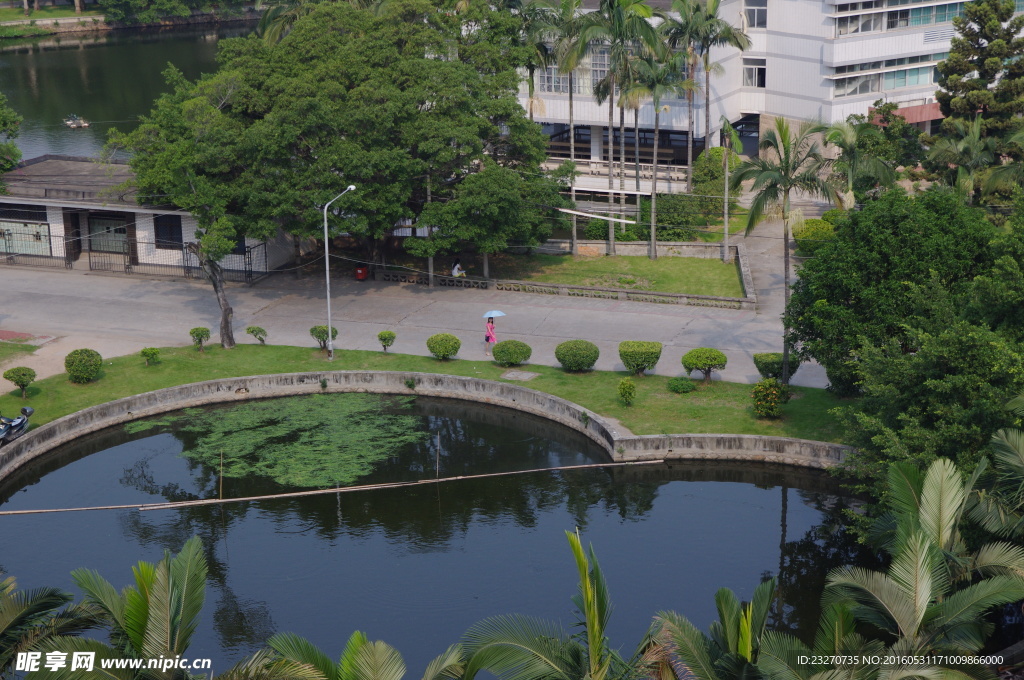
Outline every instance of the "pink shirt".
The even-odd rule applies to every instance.
[[[495,328],[493,323],[487,323],[485,336],[487,341],[495,343],[497,342],[495,332]]]

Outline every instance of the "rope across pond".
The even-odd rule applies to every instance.
[[[0,516],[23,515],[110,510],[166,510],[199,506],[292,498],[363,491],[412,487],[465,480],[503,477],[544,472],[548,472],[664,464],[664,459],[618,462],[577,465],[459,476],[399,482],[341,487],[246,497],[206,499],[190,501],[115,505],[66,508],[0,511]]]

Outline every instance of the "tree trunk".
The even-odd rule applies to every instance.
[[[534,123],[534,110],[535,88],[535,68],[531,66],[528,70],[528,93],[529,99],[528,104],[529,120]]]
[[[430,255],[428,258],[428,287],[433,288],[434,286],[434,256]]]
[[[614,187],[613,179],[614,161],[614,94],[615,86],[614,79],[609,73],[610,81],[608,123],[608,188],[609,214],[611,207],[614,203],[614,197],[613,193]],[[609,255],[615,255],[615,223],[609,220],[608,225],[608,242],[607,251]]]
[[[83,11],[83,0],[74,0],[75,5],[75,9],[76,15],[81,15]]]
[[[635,172],[635,189],[638,194],[637,200],[638,202],[638,212],[639,210],[640,174],[639,141],[639,105],[634,110],[634,150]]]
[[[573,71],[569,71],[569,121],[570,153],[571,159],[574,163],[576,159],[575,145],[573,95]],[[572,214],[571,251],[572,256],[578,255],[577,228],[577,216]],[[571,199],[574,210],[576,201],[575,178],[572,179],[570,189]]]
[[[620,218],[625,218],[625,205],[626,201],[625,186],[625,140],[624,136],[625,126],[625,120],[624,107],[620,105],[619,110],[620,153],[619,172],[619,188],[622,193],[620,195]],[[625,225],[622,226],[624,231]]]
[[[686,193],[693,193],[692,182],[693,158],[693,144],[694,118],[693,101],[694,99],[692,91],[687,91],[688,109],[688,121],[687,144],[687,180]]]
[[[783,242],[784,250],[784,284],[785,292],[784,297],[785,305],[784,309],[788,309],[790,298],[790,238],[789,219],[790,215],[789,204],[789,190],[784,192],[783,207],[784,238]],[[788,386],[790,375],[790,346],[788,336],[789,332],[788,321],[784,311],[783,316],[784,324],[782,368],[781,379],[783,386]]]
[[[731,145],[727,144],[723,155],[724,161],[724,190],[723,213],[723,225],[724,229],[722,258],[724,263],[729,263],[731,260],[728,243],[729,233],[729,156]]]
[[[489,279],[489,255],[486,251],[483,254],[483,275],[484,279]]]
[[[40,0],[34,0],[33,4],[33,8],[36,13],[40,10]]]
[[[293,260],[296,266],[294,268],[294,277],[299,280],[302,276],[301,261],[301,243],[300,238],[297,234],[293,234]]]
[[[705,119],[704,142],[704,152],[711,147],[710,138],[710,73],[711,67],[709,62],[709,58],[706,54],[705,59],[705,67],[704,71],[705,77],[704,87],[705,99]]]
[[[657,259],[656,241],[656,200],[658,168],[658,152],[660,120],[660,113],[656,104],[655,109],[654,144],[654,151],[652,171],[651,213],[649,258],[653,260]]]
[[[29,0],[23,0],[24,15],[27,17],[30,15],[30,9]]]
[[[233,310],[227,298],[224,286],[223,271],[219,263],[211,260],[204,254],[198,244],[190,243],[187,247],[197,258],[201,268],[209,279],[214,289],[221,312],[220,328],[221,346],[225,349],[231,349],[235,347],[232,322]]]

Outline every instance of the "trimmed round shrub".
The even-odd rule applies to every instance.
[[[848,218],[849,212],[840,208],[833,208],[823,213],[822,218],[825,221],[830,223],[835,226],[837,226],[843,221]]]
[[[382,347],[384,352],[387,352],[387,349],[394,344],[396,337],[396,333],[392,331],[383,331],[378,334],[377,338]]]
[[[584,340],[570,340],[561,343],[556,347],[555,356],[564,370],[576,372],[592,370],[600,355],[599,349],[594,343]]]
[[[159,348],[148,347],[141,350],[140,354],[145,361],[145,364],[148,366],[159,361],[159,355],[160,351]]]
[[[505,340],[495,344],[492,350],[494,361],[501,366],[507,367],[519,365],[529,360],[532,354],[532,348],[527,344],[517,340]]]
[[[428,338],[426,342],[427,347],[431,354],[440,360],[447,360],[455,356],[461,348],[461,341],[454,335],[447,333],[439,333]]]
[[[311,336],[317,341],[321,350],[322,351],[326,352],[328,339],[327,329],[327,325],[316,325],[318,326],[311,327],[309,331]],[[338,334],[337,328],[331,326],[331,332],[330,339],[333,340],[337,338]]]
[[[203,344],[210,339],[211,335],[210,329],[205,327],[194,327],[189,332],[193,342],[198,351],[204,351]]]
[[[265,344],[265,341],[268,334],[266,330],[261,327],[257,326],[248,326],[246,329],[246,333],[254,337],[261,345]]]
[[[621,379],[618,385],[618,393],[620,398],[625,405],[631,405],[635,398],[636,394],[636,386],[633,380],[629,376]]]
[[[619,357],[626,369],[634,374],[641,375],[647,370],[652,370],[661,358],[662,344],[658,342],[642,341],[624,341],[619,344]]]
[[[772,378],[781,380],[782,374],[782,363],[783,355],[780,351],[771,353],[754,353],[753,358],[754,364],[762,378]],[[790,377],[795,374],[801,363],[800,357],[796,353],[790,352]]]
[[[772,378],[765,378],[755,384],[752,392],[755,414],[762,418],[777,418],[781,416],[781,405],[785,402],[784,394],[786,390],[779,380]]]
[[[803,255],[814,256],[822,247],[835,238],[835,228],[833,224],[822,219],[811,218],[807,220],[800,226],[793,230],[793,236],[799,252]]]
[[[681,394],[689,393],[697,389],[695,384],[691,379],[684,377],[678,376],[670,379],[667,386],[669,391],[674,393]]]
[[[79,384],[87,383],[94,379],[98,374],[102,364],[102,357],[97,351],[90,349],[77,349],[66,355],[64,365],[70,381]]]
[[[719,350],[712,348],[696,348],[686,353],[682,358],[682,363],[686,371],[691,374],[695,371],[699,371],[703,374],[705,383],[710,381],[712,372],[716,370],[720,370],[724,369],[727,363],[727,356]]]
[[[14,367],[4,372],[2,377],[6,380],[11,382],[21,389],[23,399],[26,395],[27,387],[36,379],[37,375],[33,369],[26,367]]]

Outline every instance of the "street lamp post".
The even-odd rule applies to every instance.
[[[336,196],[324,206],[323,211],[324,249],[326,290],[327,316],[327,325],[326,329],[327,339],[327,356],[328,360],[333,360],[334,354],[331,321],[331,302],[330,283],[329,260],[329,242],[327,216],[328,207],[335,201],[350,191],[356,188],[354,185],[349,185],[347,189]]]

